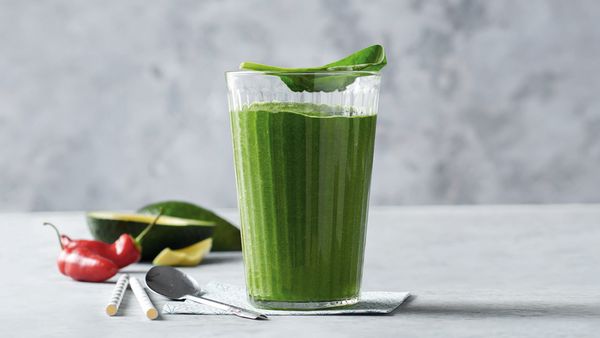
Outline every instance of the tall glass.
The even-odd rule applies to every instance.
[[[380,79],[379,74],[370,72],[274,73],[239,71],[226,73],[239,206],[241,217],[243,253],[248,297],[257,307],[281,309],[315,309],[355,304],[358,300],[361,282]],[[307,79],[324,84],[344,78],[355,80],[343,90],[325,92],[291,91],[285,83],[301,83]]]

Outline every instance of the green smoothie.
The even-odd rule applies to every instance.
[[[239,203],[241,214],[243,251],[248,293],[252,301],[262,306],[285,307],[285,303],[325,302],[352,299],[358,296],[361,279],[376,121],[376,115],[359,115],[347,108],[301,103],[256,103],[239,111],[231,112],[232,131]]]

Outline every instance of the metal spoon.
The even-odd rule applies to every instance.
[[[202,304],[225,310],[237,316],[252,319],[267,319],[267,316],[258,312],[241,308],[205,298],[201,296],[202,291],[195,280],[191,277],[183,272],[173,267],[161,266],[157,266],[150,269],[146,274],[145,280],[148,287],[154,292],[174,300],[188,300]]]

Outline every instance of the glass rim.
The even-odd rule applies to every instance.
[[[231,71],[226,71],[224,75],[274,75],[299,76],[312,75],[323,76],[346,75],[354,75],[371,76],[375,76],[380,77],[381,73],[377,71],[349,70],[320,71],[310,72],[301,72],[279,71],[275,70],[265,71],[241,70],[235,70]]]

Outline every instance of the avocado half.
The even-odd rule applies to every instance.
[[[186,247],[205,239],[209,238],[213,235],[215,227],[215,221],[194,220],[169,216],[160,216],[155,226],[148,232],[141,242],[142,250],[142,260],[147,261],[153,260],[163,249],[168,247],[175,250]],[[154,220],[156,216],[145,214],[135,214],[99,211],[87,213],[86,217],[89,230],[94,238],[104,242],[111,243],[124,233],[128,233],[135,238],[138,235]]]
[[[155,215],[162,210],[164,215],[189,219],[211,221],[215,222],[212,251],[241,251],[242,247],[241,242],[241,234],[239,228],[213,212],[200,206],[188,202],[178,201],[164,201],[147,205],[138,210],[137,213]]]

